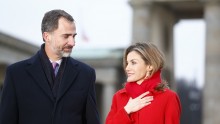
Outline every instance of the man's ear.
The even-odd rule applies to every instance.
[[[44,32],[43,34],[43,38],[45,42],[50,40],[50,34],[48,32]]]

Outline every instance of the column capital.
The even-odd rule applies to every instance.
[[[207,3],[220,3],[220,0],[199,0],[204,2]]]
[[[130,0],[129,3],[133,8],[139,7],[143,6],[141,7],[152,5],[154,1],[155,0]]]

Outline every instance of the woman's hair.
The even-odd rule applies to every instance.
[[[124,71],[127,65],[127,56],[130,52],[134,51],[138,53],[144,61],[146,65],[149,65],[153,67],[152,71],[150,73],[150,77],[156,72],[164,67],[165,63],[164,56],[162,52],[152,43],[148,42],[139,42],[130,46],[125,50],[123,59],[123,63]],[[156,90],[163,90],[163,89],[168,87],[166,81],[162,81],[156,88]]]

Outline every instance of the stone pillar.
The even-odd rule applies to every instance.
[[[1,97],[3,85],[4,80],[5,76],[6,68],[7,68],[7,64],[1,63],[0,64],[0,103],[1,101]]]
[[[219,118],[220,112],[220,95],[219,91],[220,87],[220,0],[216,0],[212,2],[210,1],[211,2],[207,2],[205,6],[205,11],[206,31],[206,55],[205,60],[206,58],[205,65],[205,79],[203,99],[203,124],[219,124],[220,122],[220,116]]]
[[[110,109],[112,101],[112,97],[115,93],[116,91],[117,83],[119,83],[117,78],[118,72],[116,68],[116,67],[109,66],[111,67],[103,66],[105,67],[99,68],[97,66],[96,71],[96,81],[103,83],[102,86],[101,95],[99,94],[101,97],[100,103],[101,107],[100,112],[101,113],[100,115],[102,123],[104,124],[106,117]]]
[[[151,17],[152,16],[151,9],[151,2],[144,1],[138,0],[131,0],[130,3],[130,4],[133,9],[133,22],[132,26],[133,30],[132,35],[132,42],[138,42],[149,41],[151,38],[151,32],[152,34],[151,26],[152,28],[151,22],[152,24]]]
[[[152,34],[151,41],[152,42],[164,53],[166,62],[166,65],[164,69],[163,74],[164,78],[168,81],[171,88],[174,89],[176,88],[174,81],[174,66],[173,41],[173,27],[176,21],[176,19],[174,14],[172,11],[161,5],[153,5],[154,9],[152,13],[152,25],[151,30]]]
[[[109,113],[112,101],[112,98],[116,91],[115,85],[112,83],[106,83],[108,84],[104,85],[103,90],[103,96],[102,94],[103,98],[102,97],[103,103],[101,108],[102,108],[101,112],[102,110],[102,119],[101,119],[103,124],[105,123],[105,119],[106,119],[108,113]]]

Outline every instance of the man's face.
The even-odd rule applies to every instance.
[[[65,18],[60,18],[58,22],[58,28],[52,32],[48,33],[48,37],[46,41],[46,47],[48,48],[49,56],[50,59],[50,55],[57,58],[61,59],[63,57],[67,57],[71,55],[72,49],[75,45],[75,41],[76,31],[75,23],[67,21]]]

